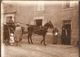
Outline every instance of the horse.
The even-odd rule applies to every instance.
[[[33,44],[32,40],[32,36],[33,34],[37,34],[43,36],[43,41],[42,39],[41,44],[47,45],[45,43],[45,38],[48,28],[53,28],[54,27],[52,23],[50,22],[46,22],[48,23],[44,24],[44,26],[42,26],[30,25],[28,27],[28,43],[32,43]]]

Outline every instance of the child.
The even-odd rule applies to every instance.
[[[10,35],[10,45],[14,45],[14,34],[12,32]]]

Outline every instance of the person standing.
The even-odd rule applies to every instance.
[[[62,26],[62,31],[61,40],[62,44],[66,44],[65,43],[66,34],[65,25]]]
[[[5,45],[9,45],[9,41],[10,35],[9,37],[10,32],[9,31],[9,27],[7,23],[3,25],[5,26],[4,27],[3,30],[4,28],[3,37],[3,43],[5,43]]]
[[[15,41],[16,45],[19,45],[19,43],[22,39],[22,29],[20,25],[20,23],[17,23],[14,34],[15,36]]]
[[[71,44],[71,25],[70,24],[66,24],[62,26],[62,34],[61,38],[62,40],[62,44],[69,45]]]
[[[53,38],[54,36],[53,41],[54,39],[53,44],[57,44],[58,38],[58,29],[56,28],[54,28],[53,33]]]
[[[15,25],[14,21],[13,21],[11,16],[10,15],[9,20],[7,23],[9,28],[9,35],[10,39],[9,40],[9,44],[12,45],[12,41],[14,43],[14,35],[13,37],[15,29]],[[12,38],[13,40],[11,40]]]

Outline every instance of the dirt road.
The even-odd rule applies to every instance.
[[[19,46],[5,46],[4,44],[4,55],[3,53],[4,56],[2,57],[78,57],[78,48],[73,46],[65,45],[53,45],[51,44],[50,46],[50,44],[46,46],[42,45],[35,44],[31,45],[33,44],[22,44]]]

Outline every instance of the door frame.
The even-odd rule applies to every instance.
[[[6,23],[7,21],[7,17],[10,17],[11,16],[14,23],[16,20],[15,21],[16,17],[16,12],[7,12],[9,13],[4,13],[4,18],[3,22]]]

